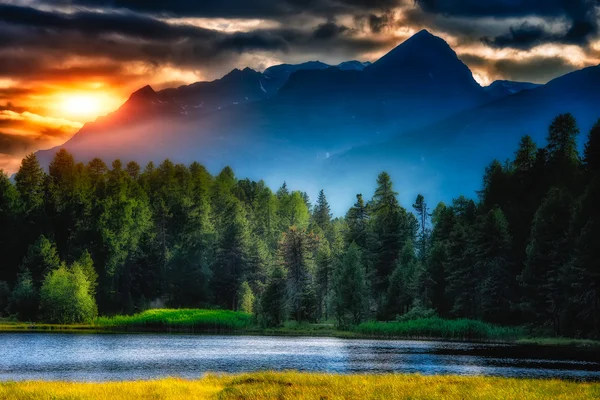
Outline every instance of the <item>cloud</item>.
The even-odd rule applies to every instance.
[[[185,17],[236,18],[273,18],[287,16],[293,16],[303,13],[321,16],[329,16],[339,14],[361,12],[376,10],[389,9],[404,4],[406,0],[313,0],[309,1],[303,0],[213,0],[191,1],[187,0],[172,0],[168,1],[154,0],[46,0],[48,4],[67,6],[80,6],[106,8],[125,9],[143,13]]]
[[[348,31],[348,27],[342,25],[338,25],[331,21],[318,25],[313,34],[316,39],[330,39],[338,36],[342,34],[347,31]]]
[[[488,45],[499,48],[508,47],[526,49],[548,43],[554,43],[586,45],[599,34],[598,21],[598,12],[599,0],[525,0],[517,2],[510,0],[493,0],[487,1],[465,0],[416,0],[417,4],[426,12],[440,15],[479,18],[483,17],[502,18],[527,17],[543,17],[547,22],[562,20],[565,26],[561,32],[555,32],[548,29],[548,23],[533,24],[527,21],[509,27],[508,31],[496,36],[486,36],[481,39]]]
[[[461,55],[461,59],[471,67],[475,71],[480,71],[492,81],[500,79],[539,83],[544,83],[557,77],[578,69],[578,66],[563,58],[557,57],[549,57],[537,55],[533,56],[517,58],[502,58],[495,60],[491,60],[472,54]]]

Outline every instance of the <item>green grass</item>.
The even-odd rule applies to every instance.
[[[501,327],[480,321],[467,319],[449,320],[438,318],[429,318],[398,322],[365,322],[353,328],[354,332],[368,336],[399,338],[439,338],[453,340],[480,340],[503,341],[515,340],[524,337],[525,333],[522,328],[510,327]]]
[[[565,338],[557,337],[559,338],[537,338],[524,338],[517,340],[517,344],[533,345],[552,346],[568,347],[591,348],[600,348],[600,341],[596,340],[583,339]]]
[[[209,332],[238,331],[247,329],[253,326],[254,317],[247,313],[224,310],[182,309],[152,309],[141,313],[129,316],[100,317],[95,320],[94,325],[99,328],[124,328],[148,330],[179,330],[201,332]]]
[[[434,399],[454,400],[465,399],[514,399],[527,400],[552,399],[556,400],[595,399],[600,398],[600,383],[581,383],[560,380],[532,379],[521,379],[490,377],[431,376],[390,374],[386,375],[342,375],[290,372],[262,372],[237,375],[209,375],[197,380],[187,380],[170,378],[150,381],[87,383],[61,382],[0,382],[0,399],[22,400],[43,399],[66,399],[104,400],[147,399],[163,400],[178,399],[202,400],[215,399],[225,400],[234,399],[265,400],[272,399],[290,400],[347,399],[411,399],[415,400]]]

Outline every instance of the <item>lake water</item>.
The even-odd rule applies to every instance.
[[[0,380],[60,380],[93,381],[146,379],[170,376],[196,378],[207,372],[240,372],[266,370],[290,370],[345,373],[407,373],[472,375],[488,375],[514,377],[557,378],[600,381],[600,353],[573,349],[452,342],[371,340],[302,337],[230,336],[150,334],[69,334],[47,333],[1,333],[0,338]]]

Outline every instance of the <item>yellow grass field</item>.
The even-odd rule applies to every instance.
[[[504,378],[406,375],[341,375],[288,372],[280,373],[267,372],[236,375],[210,375],[197,380],[167,379],[148,381],[92,383],[42,382],[0,382],[0,399],[20,400],[25,399],[69,400],[80,399],[100,400],[161,399],[327,399],[443,399],[517,399],[521,400],[534,399],[600,399],[600,383],[579,383],[555,380],[510,379]]]

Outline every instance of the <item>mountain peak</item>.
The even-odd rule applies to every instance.
[[[130,100],[145,99],[149,99],[153,98],[157,96],[157,94],[154,90],[150,85],[147,85],[143,87],[132,93],[129,99]]]

